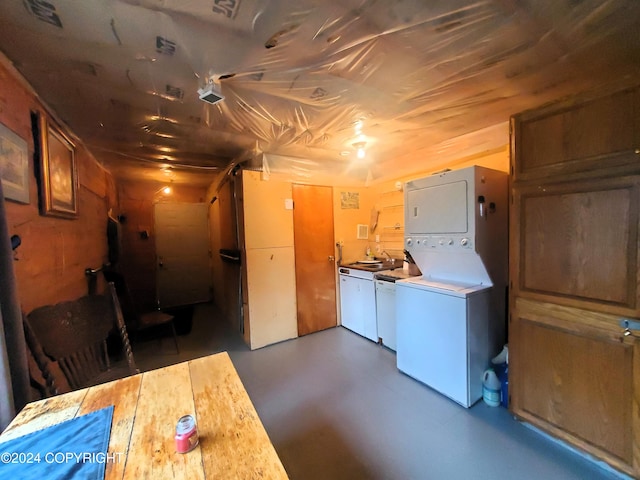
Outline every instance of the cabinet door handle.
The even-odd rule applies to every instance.
[[[328,260],[329,262],[333,262],[335,261],[335,257],[331,255],[329,257],[328,255]]]

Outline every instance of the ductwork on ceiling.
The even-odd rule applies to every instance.
[[[162,166],[204,175],[222,171],[231,163],[243,162],[260,169],[266,155],[271,173],[282,172],[299,181],[361,184],[442,167],[454,159],[502,148],[508,143],[508,116],[581,91],[619,86],[636,80],[640,71],[640,2],[619,0],[467,0],[427,1],[237,0],[5,0],[0,3],[0,48],[55,114],[115,174],[131,172],[123,167],[159,171]],[[360,145],[367,154],[359,159],[354,145]]]

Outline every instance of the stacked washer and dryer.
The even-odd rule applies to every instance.
[[[506,287],[508,275],[508,177],[506,173],[477,166],[441,173],[405,183],[405,246],[424,275],[396,281],[397,367],[401,371],[468,408],[482,397],[482,375],[492,357],[500,351],[506,340]]]

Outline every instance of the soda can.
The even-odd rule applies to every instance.
[[[186,453],[192,450],[197,446],[199,442],[196,423],[192,415],[185,415],[180,418],[177,423],[176,428],[175,441],[177,453]]]

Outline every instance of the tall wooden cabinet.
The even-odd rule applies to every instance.
[[[640,88],[636,87],[612,93],[574,99],[514,116],[511,121],[510,297],[509,320],[510,386],[510,409],[518,417],[606,462],[615,468],[635,477],[640,477],[640,331],[626,331],[620,323],[623,318],[640,321]]]

